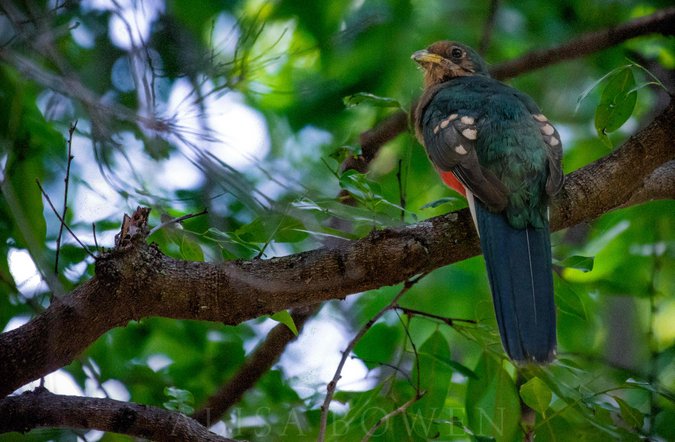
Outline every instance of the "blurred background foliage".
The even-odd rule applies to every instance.
[[[62,210],[70,128],[74,127],[66,220],[91,250],[111,248],[122,214],[142,204],[153,208],[153,222],[208,208],[209,214],[160,231],[151,238],[167,254],[183,259],[216,261],[279,256],[316,248],[327,242],[361,237],[373,229],[420,221],[464,206],[464,201],[441,185],[410,130],[383,147],[366,174],[339,169],[343,158],[359,153],[359,135],[401,108],[406,111],[421,91],[421,76],[409,54],[439,39],[454,39],[484,49],[485,59],[494,64],[662,9],[672,2],[651,0],[496,2],[495,20],[489,20],[491,2],[456,0],[259,1],[94,0],[5,2],[0,17],[0,176],[0,328],[7,330],[26,322],[49,305],[51,292],[61,295],[93,275],[93,262],[69,236],[64,237],[55,274],[56,244],[60,224],[34,182],[38,178],[58,209]],[[521,401],[534,410],[537,440],[675,440],[675,202],[658,201],[610,212],[594,222],[553,234],[558,312],[559,360],[550,366],[518,372],[503,358],[481,256],[440,269],[422,279],[399,301],[402,307],[478,322],[449,325],[427,318],[389,311],[359,342],[340,382],[328,423],[328,439],[360,440],[379,418],[413,398],[418,381],[424,397],[376,430],[373,440],[512,440],[522,438]],[[188,412],[197,408],[232,375],[276,322],[266,317],[230,328],[219,324],[148,318],[108,332],[46,386],[58,391],[67,383],[76,393],[111,397]],[[318,433],[320,406],[342,350],[354,334],[399,291],[399,287],[387,287],[326,304],[279,361],[213,428],[224,435],[251,440],[314,440]],[[644,36],[592,55],[523,74],[508,83],[532,95],[563,135],[566,173],[606,155],[661,110],[665,94],[656,87],[640,88],[629,119],[603,143],[593,124],[605,81],[578,102],[584,91],[612,70],[637,61],[672,90],[675,53],[673,37]],[[25,440],[126,440],[119,435],[54,430],[29,432]],[[637,86],[653,80],[644,70],[632,69]],[[353,207],[339,203],[339,191],[348,191],[357,202]],[[362,92],[388,99],[345,100]]]

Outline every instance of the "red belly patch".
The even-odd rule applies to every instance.
[[[452,172],[446,171],[439,171],[440,177],[446,185],[453,189],[464,196],[466,196],[465,188],[462,183],[458,180]]]

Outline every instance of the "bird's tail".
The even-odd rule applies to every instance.
[[[476,220],[492,293],[497,320],[503,345],[510,358],[518,362],[550,362],[555,355],[556,341],[556,323],[551,259],[550,235],[547,224],[544,228],[515,229],[511,226],[504,215],[491,212],[477,199],[475,203]]]

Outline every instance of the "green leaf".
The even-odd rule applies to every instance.
[[[194,397],[190,391],[173,387],[165,387],[164,394],[172,399],[163,403],[163,405],[166,409],[179,412],[187,415],[193,413],[195,409],[190,405],[194,403]]]
[[[520,387],[520,396],[527,405],[541,415],[545,415],[545,411],[547,410],[552,399],[552,393],[548,386],[543,381],[537,377],[533,377]]]
[[[449,368],[454,372],[457,372],[469,378],[478,379],[478,378],[474,371],[463,365],[449,358],[449,356],[445,356],[437,354],[427,354],[420,351],[420,355],[424,354],[432,359],[445,365]]]
[[[187,234],[183,234],[180,246],[180,252],[183,259],[189,261],[204,262],[204,256],[203,251],[201,247],[198,242],[191,238]]]
[[[643,414],[638,410],[630,405],[624,400],[616,396],[612,396],[614,400],[619,404],[621,416],[624,422],[634,429],[638,429],[642,428],[644,420]]]
[[[587,315],[585,306],[580,295],[574,290],[570,284],[563,280],[558,278],[554,278],[555,288],[554,293],[556,306],[559,310],[583,320],[587,320]]]
[[[296,218],[283,213],[270,213],[255,219],[254,221],[239,228],[235,233],[242,241],[250,243],[266,243],[273,240],[279,242],[293,243],[302,241],[309,236],[302,222]]]
[[[480,358],[475,370],[478,379],[469,379],[467,386],[466,399],[466,409],[468,421],[468,425],[476,435],[494,437],[496,441],[514,441],[519,425],[521,416],[519,399],[513,379],[503,367],[501,361],[497,361],[487,353],[483,353]]]
[[[304,197],[301,201],[294,203],[294,207],[300,210],[309,211],[317,211],[328,215],[347,220],[353,223],[363,222],[380,226],[385,226],[393,224],[390,217],[383,216],[361,207],[355,207],[344,204],[334,199],[318,200],[314,201]],[[334,230],[332,233],[336,233]]]
[[[355,94],[344,97],[343,102],[347,108],[351,108],[363,103],[365,103],[377,107],[394,107],[401,108],[400,102],[392,98],[378,96],[370,93],[360,92]]]
[[[648,382],[634,379],[630,378],[625,381],[627,385],[646,390],[661,395],[670,401],[675,402],[675,395],[664,389],[660,389]]]
[[[620,71],[627,68],[631,68],[629,63],[628,65],[620,66],[612,70],[596,81],[581,94],[577,99],[577,104],[575,110],[577,112],[582,101],[587,98],[591,91],[601,84],[605,80],[613,76]]]
[[[595,113],[595,126],[599,136],[604,140],[608,141],[607,134],[617,130],[629,119],[633,112],[637,99],[637,92],[634,90],[635,86],[635,79],[631,69],[627,67],[614,74],[605,87]]]
[[[362,154],[361,146],[356,146],[344,145],[329,153],[328,157],[335,159],[340,165],[348,158],[353,158],[357,157]]]
[[[579,270],[583,272],[587,272],[592,271],[595,257],[591,256],[572,255],[568,257],[561,261],[556,262],[556,264],[562,267],[569,268],[573,268]]]
[[[611,226],[602,229],[596,234],[594,233],[593,237],[587,241],[584,247],[584,253],[587,255],[597,255],[604,249],[610,245],[621,235],[631,227],[631,221],[623,219]]]
[[[654,420],[654,429],[656,433],[662,436],[664,440],[672,439],[675,438],[675,410],[666,409],[659,412],[656,416]]]
[[[287,326],[296,337],[298,333],[297,327],[293,319],[288,310],[282,310],[270,316],[270,318]]]
[[[10,213],[14,216],[16,232],[14,237],[19,246],[27,248],[34,257],[39,255],[35,247],[44,243],[46,236],[46,224],[43,212],[43,197],[36,183],[36,179],[41,177],[43,173],[40,158],[32,158],[27,160],[17,161],[9,171],[9,175],[2,185],[2,192],[9,207]]]
[[[359,341],[354,348],[354,353],[371,369],[380,366],[381,363],[390,363],[397,354],[401,343],[402,330],[399,324],[391,325],[383,322],[379,322],[372,327]]]
[[[439,415],[439,411],[443,409],[450,387],[450,382],[453,371],[443,360],[450,360],[450,351],[448,341],[440,331],[436,330],[419,348],[419,371],[415,368],[413,375],[413,382],[417,382],[418,376],[421,391],[425,393],[423,397],[411,407],[409,415],[415,417],[414,426],[420,434],[427,438],[431,438],[439,432],[438,425],[434,422],[434,418]]]
[[[369,209],[374,212],[380,211],[381,208],[385,207],[392,208],[398,211],[405,210],[397,204],[391,202],[382,196],[382,190],[380,184],[369,179],[366,174],[361,173],[352,169],[348,169],[339,176],[339,183],[341,188],[347,191],[360,203]]]
[[[386,413],[384,406],[389,405],[391,402],[381,396],[381,392],[384,387],[385,383],[380,383],[371,390],[360,392],[348,392],[338,391],[334,397],[336,401],[346,402],[349,397],[349,410],[346,415],[340,417],[335,415],[329,425],[335,430],[327,432],[328,440],[341,441],[348,440],[361,440],[365,432],[369,428],[381,417]]]
[[[363,199],[373,198],[377,194],[381,192],[379,184],[369,180],[366,175],[353,169],[348,169],[340,175],[339,180],[340,187],[348,191],[356,197]]]
[[[435,208],[445,204],[454,204],[462,201],[462,199],[455,197],[445,197],[428,203],[422,206],[421,209]]]

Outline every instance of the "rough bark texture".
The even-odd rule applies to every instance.
[[[285,309],[307,306],[329,299],[340,299],[350,294],[402,282],[410,277],[479,254],[478,243],[467,209],[411,225],[373,232],[363,239],[345,242],[333,248],[324,248],[270,260],[235,261],[219,264],[180,261],[165,256],[156,247],[146,244],[142,234],[137,235],[123,247],[101,256],[96,262],[96,276],[56,302],[32,321],[17,329],[0,335],[0,379],[6,380],[0,387],[0,395],[4,396],[22,385],[69,363],[97,338],[110,329],[147,316],[214,321],[232,324]],[[672,141],[675,137],[675,107],[671,104],[664,112],[612,154],[569,175],[552,211],[552,229],[557,230],[590,220],[631,200],[633,193],[650,185],[644,181],[660,166],[675,158]]]
[[[45,389],[37,389],[17,396],[8,397],[0,402],[0,433],[11,432],[25,432],[34,428],[49,427],[63,427],[89,430],[92,429],[129,435],[151,440],[174,441],[202,441],[225,442],[233,440],[216,435],[192,419],[182,414],[153,407],[109,399],[87,398],[52,394]]]
[[[673,143],[675,132],[675,107],[672,100],[668,107],[646,127],[631,137],[618,149],[609,155],[569,175],[562,190],[554,202],[555,210],[552,211],[552,228],[556,230],[574,225],[586,220],[590,220],[629,201],[644,186],[653,186],[656,178],[651,174],[660,166],[675,158],[675,147]],[[646,199],[658,197],[642,195]]]

